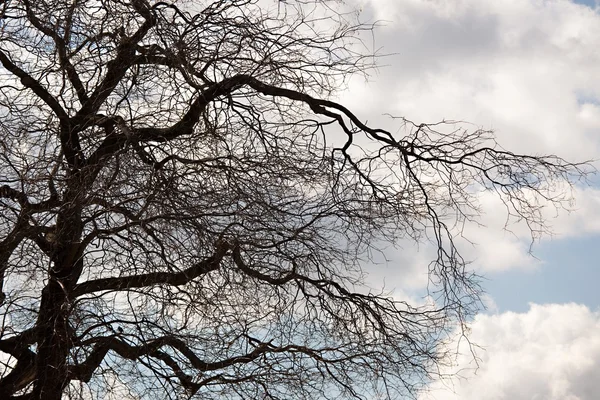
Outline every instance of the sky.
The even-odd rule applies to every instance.
[[[380,59],[381,68],[367,80],[359,78],[352,81],[342,100],[371,123],[389,124],[382,113],[404,117],[417,122],[432,122],[447,119],[467,121],[477,127],[494,130],[500,145],[516,152],[535,154],[557,154],[569,160],[600,159],[600,9],[593,0],[355,0],[365,21],[381,20],[372,45],[387,56]],[[420,400],[596,400],[600,391],[600,205],[600,177],[593,177],[589,186],[579,186],[574,189],[575,200],[571,212],[546,214],[553,232],[531,246],[524,228],[517,226],[510,232],[503,230],[504,217],[494,199],[482,197],[484,228],[469,227],[466,231],[477,244],[464,249],[474,269],[485,277],[483,284],[487,309],[475,318],[471,326],[471,339],[481,347],[479,368],[475,369],[470,355],[456,355],[457,370],[464,379],[433,383]],[[404,245],[387,251],[387,260],[372,269],[370,279],[402,292],[419,292],[428,281],[423,267],[428,259],[427,249]]]

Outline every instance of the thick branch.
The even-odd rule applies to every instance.
[[[35,330],[30,329],[18,335],[8,339],[0,340],[0,351],[8,354],[17,359],[17,363],[12,369],[10,373],[0,379],[0,398],[6,398],[25,387],[35,379],[35,353],[30,350],[28,345],[35,341]]]
[[[136,360],[144,356],[150,356],[162,360],[182,379],[187,380],[187,376],[183,377],[180,368],[173,359],[160,349],[166,346],[176,350],[188,360],[192,367],[201,372],[213,371],[229,367],[236,364],[247,363],[274,349],[267,344],[262,342],[252,351],[246,354],[232,357],[217,362],[207,362],[201,359],[180,339],[170,336],[166,336],[149,341],[141,346],[133,346],[115,337],[102,337],[84,363],[71,368],[71,379],[78,379],[87,382],[104,359],[108,352],[113,351],[125,359]],[[194,386],[191,381],[182,382],[188,386]]]
[[[10,373],[3,377],[0,381],[0,398],[4,399],[29,385],[34,380],[36,375],[35,362],[35,353],[28,349],[24,349],[18,356],[16,365],[12,369]]]
[[[177,123],[167,128],[146,127],[128,129],[131,133],[133,140],[145,142],[165,142],[192,133],[194,127],[198,122],[207,105],[219,97],[230,93],[240,86],[239,78],[235,77],[214,84],[204,91],[193,101],[188,110]],[[94,166],[99,166],[104,158],[113,154],[127,143],[129,139],[125,134],[117,132],[111,128],[111,133],[88,159],[88,164]],[[115,118],[94,116],[89,118],[87,123],[106,124],[112,128],[120,122]]]
[[[20,79],[21,83],[27,88],[31,90],[52,109],[57,116],[64,124],[68,119],[68,115],[59,103],[40,83],[11,61],[9,57],[0,49],[0,61],[4,67],[7,70]]]
[[[123,290],[135,288],[149,287],[161,284],[166,284],[176,286],[183,285],[202,275],[214,270],[218,268],[222,259],[230,248],[229,244],[225,242],[220,242],[217,246],[216,252],[211,256],[200,262],[186,269],[179,272],[158,272],[120,277],[105,278],[84,282],[76,286],[73,291],[72,296],[77,297],[85,294],[99,291],[116,290]]]
[[[142,15],[145,21],[131,37],[124,39],[118,47],[116,57],[107,63],[107,71],[103,80],[94,91],[74,118],[76,125],[80,125],[80,129],[84,128],[81,124],[87,120],[90,115],[94,115],[119,83],[130,66],[134,64],[136,46],[156,23],[156,18],[144,0],[133,0],[131,3],[137,12]]]
[[[195,125],[199,122],[202,113],[209,103],[220,97],[230,94],[241,87],[247,85],[261,93],[272,96],[281,97],[303,102],[310,106],[315,113],[336,119],[350,135],[350,130],[345,126],[342,116],[328,111],[326,107],[339,110],[355,124],[373,136],[379,138],[387,144],[398,145],[385,130],[372,129],[363,124],[346,108],[334,102],[314,98],[306,94],[296,91],[265,84],[250,75],[235,75],[212,85],[200,93],[190,106],[188,110],[178,122],[171,126],[166,128],[146,127],[129,129],[133,140],[144,142],[165,142],[183,136],[191,134]],[[102,159],[112,154],[126,144],[129,139],[125,134],[119,133],[111,129],[111,133],[98,148],[88,159],[88,165],[99,166]],[[84,123],[107,124],[113,127],[119,123],[115,118],[96,116],[89,116]],[[384,138],[383,134],[389,136]]]
[[[58,205],[58,195],[55,193],[52,194],[50,198],[39,203],[30,203],[28,198],[26,194],[7,185],[0,186],[0,198],[7,198],[16,202],[22,207],[25,212],[39,212],[48,211],[52,207]]]
[[[68,115],[57,100],[36,80],[10,60],[8,56],[0,49],[0,61],[4,67],[14,75],[18,77],[23,85],[31,90],[43,101],[48,105],[57,116],[61,122],[60,137],[62,149],[69,164],[76,167],[81,164],[81,151],[77,134],[71,130]]]

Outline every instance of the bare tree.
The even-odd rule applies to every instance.
[[[564,199],[553,194],[554,186],[586,175],[584,167],[555,157],[518,155],[499,148],[487,131],[454,129],[452,124],[418,125],[399,119],[404,129],[397,134],[368,126],[355,114],[331,98],[350,76],[372,69],[372,58],[361,46],[361,32],[373,28],[358,23],[334,1],[211,0],[183,2],[144,0],[5,0],[0,3],[0,61],[3,67],[0,85],[0,257],[1,313],[0,350],[4,367],[0,381],[1,399],[122,398],[311,398],[393,398],[413,394],[447,362],[444,341],[477,310],[479,288],[456,247],[454,224],[478,218],[477,193],[495,190],[510,215],[528,222],[534,233],[545,227],[539,211],[543,200],[559,206]],[[432,301],[419,307],[364,286],[363,268],[373,247],[405,238],[435,243],[438,258],[429,266]]]

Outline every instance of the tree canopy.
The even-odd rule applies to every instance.
[[[396,398],[413,394],[447,362],[446,340],[477,311],[480,286],[456,247],[454,224],[478,219],[477,193],[492,191],[502,199],[509,215],[527,222],[534,233],[545,228],[540,208],[546,203],[559,206],[568,198],[554,188],[586,175],[585,165],[570,163],[558,157],[515,154],[498,146],[490,132],[449,123],[419,124],[400,118],[398,133],[366,124],[359,110],[348,110],[335,97],[353,75],[369,72],[375,60],[361,39],[372,30],[336,1],[203,0],[199,1],[113,0],[5,0],[0,3],[0,266],[0,360],[4,365],[0,379],[1,399],[189,398],[218,399]],[[431,300],[418,305],[364,284],[371,250],[406,238],[435,244],[437,256],[429,266]]]

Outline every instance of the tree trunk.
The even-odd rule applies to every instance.
[[[52,277],[43,291],[38,321],[38,347],[36,369],[36,380],[33,392],[33,399],[40,400],[60,400],[67,381],[67,358],[70,346],[68,323],[68,300],[62,282],[57,278]]]
[[[65,201],[69,205],[59,212],[57,219],[55,249],[51,257],[52,265],[49,271],[47,284],[43,291],[37,323],[38,330],[37,337],[38,348],[37,352],[36,375],[33,392],[33,400],[60,400],[63,390],[68,383],[68,357],[72,344],[72,337],[69,322],[69,316],[71,309],[70,294],[82,271],[83,261],[80,252],[80,240],[82,232],[81,211],[78,198],[81,191],[76,189],[81,185],[74,184],[65,194],[65,198],[72,198],[71,202]]]

